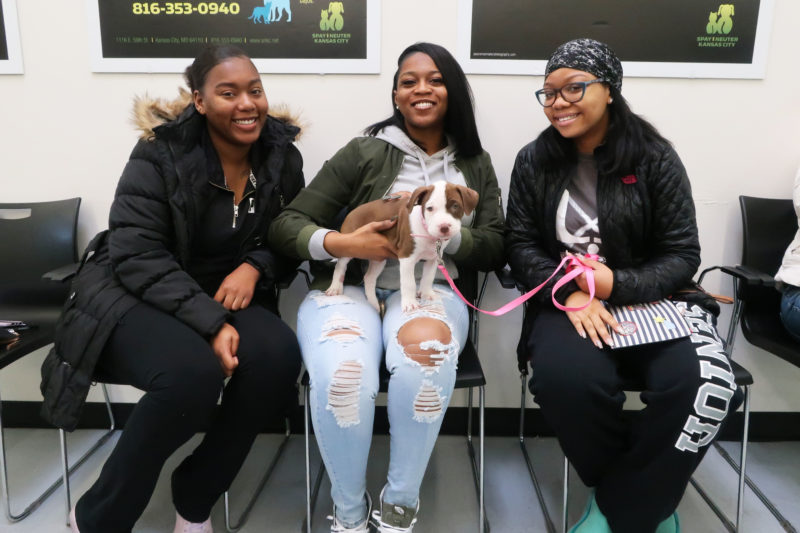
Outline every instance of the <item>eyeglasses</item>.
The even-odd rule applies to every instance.
[[[595,80],[568,83],[559,89],[541,89],[535,92],[538,102],[544,107],[550,107],[554,104],[559,93],[563,100],[569,103],[575,103],[581,101],[584,97],[587,86],[596,83],[602,83],[607,81],[603,79],[593,79]]]

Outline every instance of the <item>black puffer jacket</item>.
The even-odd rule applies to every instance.
[[[98,235],[87,248],[57,328],[55,343],[42,366],[43,417],[55,426],[70,430],[76,427],[102,349],[119,319],[136,303],[143,301],[176,317],[207,338],[211,338],[228,318],[228,312],[199,286],[185,270],[191,264],[190,249],[207,200],[209,178],[206,154],[200,141],[206,129],[206,120],[183,99],[177,119],[159,101],[145,107],[149,115],[172,120],[152,129],[135,147],[121,177],[110,213],[109,230]],[[258,210],[259,221],[241,248],[241,262],[248,262],[262,272],[255,300],[274,307],[274,280],[298,266],[296,261],[276,254],[267,248],[266,236],[271,221],[304,185],[301,155],[292,143],[301,130],[285,120],[269,117],[253,150],[251,159],[257,182],[256,205],[268,207]],[[147,127],[146,120],[140,117],[139,126]]]
[[[691,279],[700,263],[700,249],[690,184],[680,158],[668,144],[653,145],[648,156],[637,165],[633,174],[624,176],[599,175],[597,185],[597,205],[603,254],[614,273],[613,291],[607,301],[617,304],[648,302],[666,297],[691,284]],[[557,265],[564,247],[557,239],[555,226],[557,204],[568,184],[569,173],[536,173],[533,162],[534,141],[519,151],[512,174],[507,211],[505,240],[512,272],[518,283],[528,288],[537,286],[550,276]],[[541,304],[549,304],[553,281],[535,296]],[[556,295],[561,302],[568,293],[578,289],[576,284],[566,286]]]

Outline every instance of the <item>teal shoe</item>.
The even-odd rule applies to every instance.
[[[586,511],[580,520],[570,529],[569,533],[612,533],[612,532],[605,517],[600,510],[595,500],[593,492],[587,504]]]
[[[669,517],[660,523],[657,528],[656,533],[680,533],[680,524],[678,515],[676,511]]]

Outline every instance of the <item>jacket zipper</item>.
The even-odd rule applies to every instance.
[[[243,196],[240,203],[257,191],[257,182],[251,170],[249,180],[253,188],[253,190],[246,192]],[[239,206],[235,200],[235,193],[233,193],[233,209],[232,228],[236,229],[239,213]],[[255,198],[251,198],[248,209],[248,213],[255,213]],[[230,188],[221,186],[213,182],[209,181],[211,185],[227,192],[233,192]],[[281,195],[281,202],[283,205],[283,199]]]

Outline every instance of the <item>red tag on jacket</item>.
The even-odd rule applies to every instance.
[[[621,180],[624,184],[633,184],[637,182],[637,178],[635,177],[636,176],[632,174],[622,177]]]

